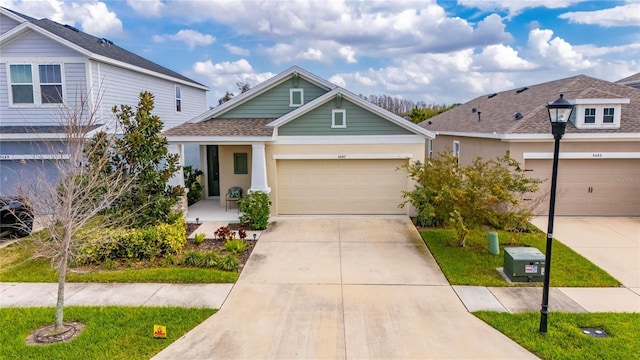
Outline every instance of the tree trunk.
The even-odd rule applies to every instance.
[[[56,309],[55,330],[61,330],[63,323],[64,297],[64,293],[66,278],[67,264],[68,260],[69,250],[71,239],[71,233],[69,230],[65,229],[63,237],[63,244],[60,262],[58,266],[58,288]]]

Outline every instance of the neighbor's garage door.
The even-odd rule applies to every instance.
[[[640,216],[640,159],[565,159],[559,161],[558,174],[558,188],[556,200],[556,215],[585,215],[608,216]],[[550,185],[552,168],[552,160],[526,160],[526,170],[533,170],[529,174],[538,178],[548,179],[541,187],[541,191],[544,201],[537,210],[536,214],[548,214]]]
[[[398,169],[408,160],[349,160],[277,160],[278,200],[279,214],[405,214],[407,210],[398,208],[398,204],[402,203],[401,191],[406,189],[408,180],[405,169]]]

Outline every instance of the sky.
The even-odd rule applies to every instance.
[[[247,82],[252,87],[292,66],[297,65],[354,93],[365,95],[389,95],[427,104],[445,104],[462,103],[482,95],[582,74],[612,81],[640,72],[640,0],[601,1],[565,0],[387,0],[380,1],[302,0],[241,1],[237,0],[142,0],[97,1],[70,0],[0,0],[0,5],[36,18],[46,18],[76,27],[92,35],[107,38],[119,46],[191,78],[209,87],[208,106],[215,106],[226,91],[238,93],[236,82]]]

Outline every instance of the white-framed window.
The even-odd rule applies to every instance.
[[[182,112],[182,101],[181,88],[179,85],[175,85],[175,100],[176,112],[178,113]]]
[[[428,158],[433,158],[433,149],[434,139],[428,139]]]
[[[9,64],[10,102],[11,105],[32,105],[37,106],[51,104],[61,104],[64,102],[63,83],[63,73],[61,64],[38,64],[37,66],[21,63],[23,64]]]
[[[588,104],[590,105],[578,105],[574,110],[576,113],[575,118],[573,117],[576,127],[580,129],[616,128],[620,128],[620,121],[621,105],[617,104],[595,105]]]
[[[346,109],[333,109],[332,112],[332,128],[345,128],[347,127],[346,122],[347,121],[346,116]]]
[[[615,119],[615,108],[611,107],[605,107],[604,110],[603,119],[603,123],[607,124],[611,124],[614,123]]]
[[[460,154],[460,142],[456,140],[454,140],[453,143],[453,148],[452,155],[457,158],[459,158]]]
[[[595,124],[596,120],[596,108],[585,108],[584,111],[584,123],[587,124]]]
[[[289,107],[299,107],[303,105],[304,103],[304,89],[302,88],[291,88],[290,91],[290,100]]]

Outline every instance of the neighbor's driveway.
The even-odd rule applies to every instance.
[[[574,250],[622,282],[624,286],[640,294],[640,218],[620,217],[555,217],[554,222],[554,232],[553,237]],[[536,217],[532,219],[532,223],[543,231],[547,231],[548,217]]]
[[[535,358],[531,354],[469,313],[449,285],[409,219],[405,217],[365,217],[305,218],[278,218],[261,237],[240,277],[220,311],[157,355],[156,359],[283,359],[287,358],[388,359],[412,358],[495,359]]]

